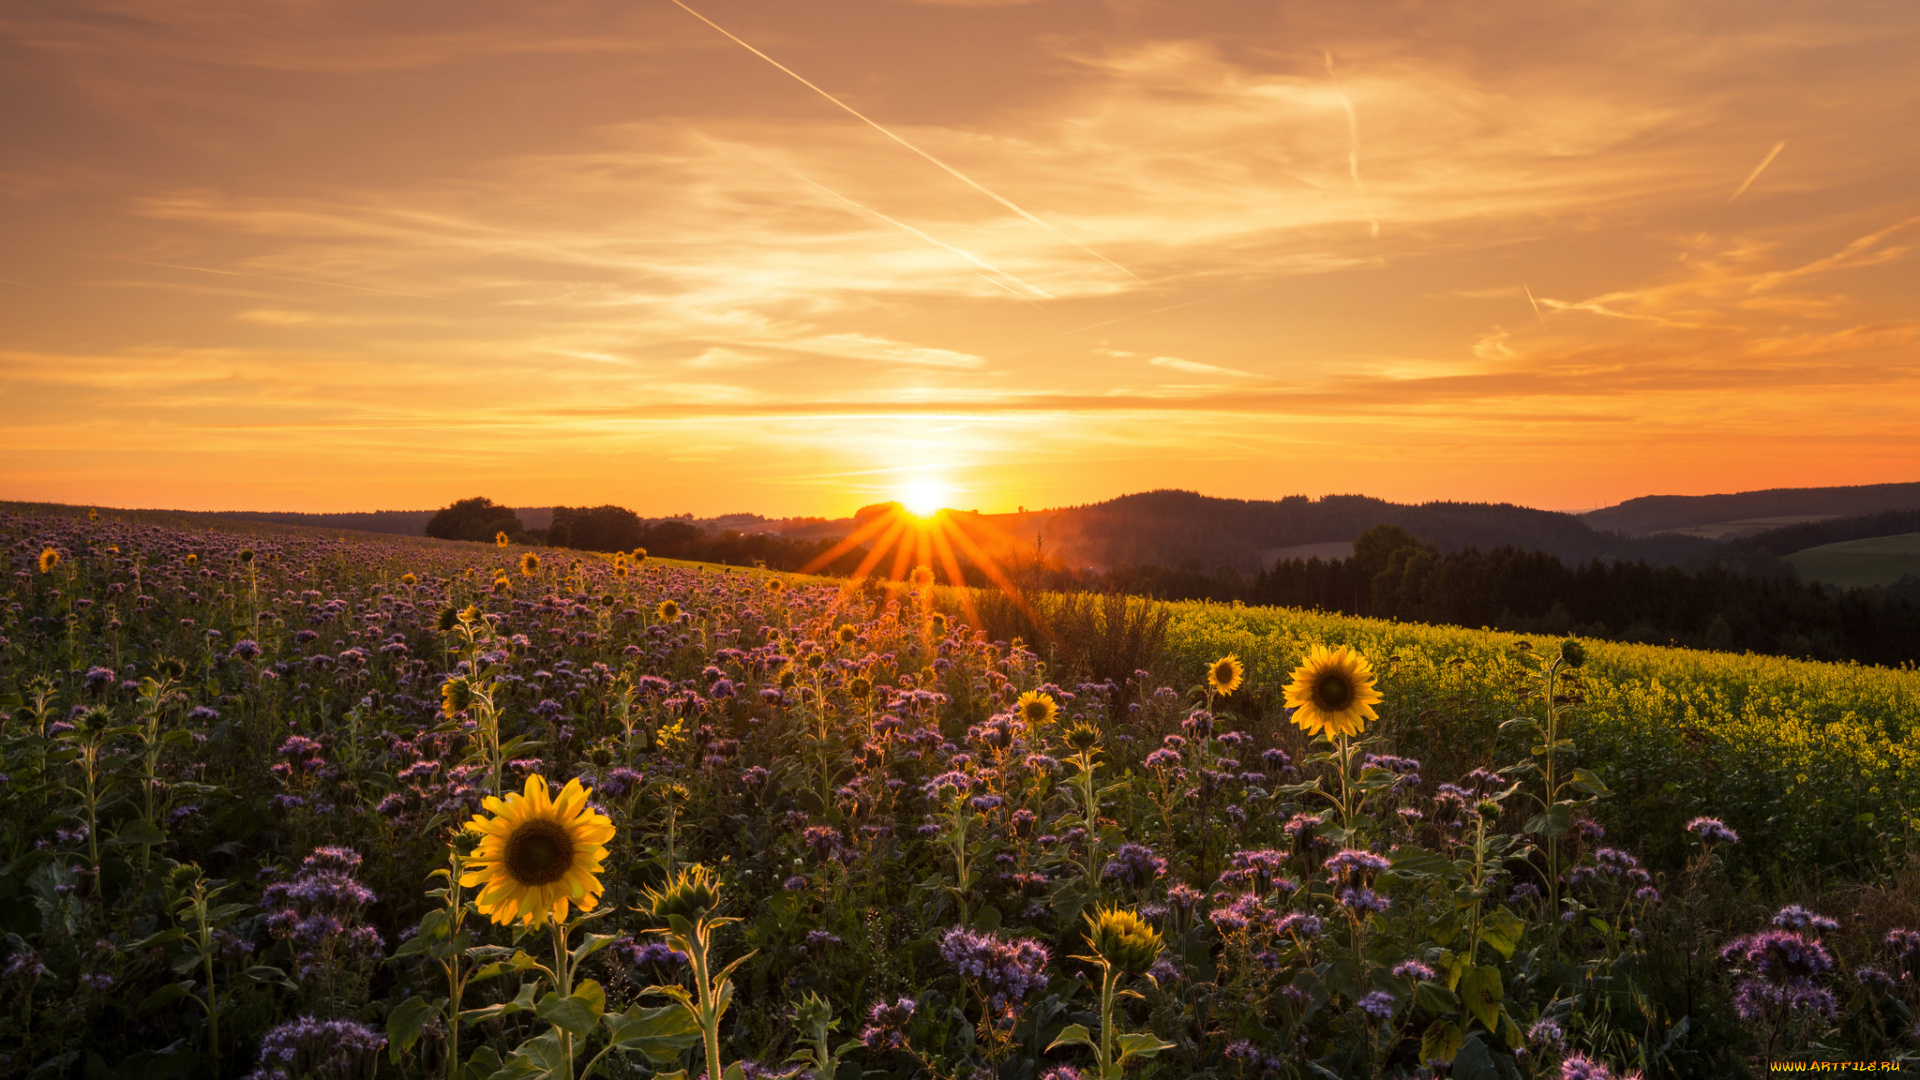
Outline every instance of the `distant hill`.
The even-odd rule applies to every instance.
[[[1126,565],[1195,565],[1209,572],[1222,565],[1247,574],[1270,566],[1277,557],[1336,556],[1362,532],[1375,524],[1397,524],[1447,552],[1476,547],[1484,550],[1504,546],[1543,551],[1575,564],[1592,560],[1643,560],[1656,565],[1673,565],[1707,556],[1714,545],[1689,537],[1632,538],[1599,532],[1578,516],[1505,504],[1442,502],[1410,505],[1357,495],[1295,496],[1273,501],[1213,498],[1186,491],[1163,490],[1124,496],[1097,504],[1019,515],[984,515],[980,520],[1004,533],[1004,547],[1038,549],[1071,564],[1102,568]]]
[[[1920,510],[1920,482],[1816,488],[1784,488],[1701,496],[1644,496],[1581,515],[1594,529],[1638,537],[1674,532],[1709,539],[1728,539],[1798,523],[1905,510]]]

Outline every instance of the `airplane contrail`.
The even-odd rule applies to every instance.
[[[1378,220],[1373,218],[1369,199],[1359,171],[1359,138],[1357,113],[1348,97],[1339,87],[1330,50],[1323,50],[1326,70],[1347,116],[1349,132],[1349,152],[1348,157],[1350,177],[1368,213],[1372,237],[1377,239],[1380,231]]]
[[[1760,162],[1729,197],[1726,201],[1729,205],[1749,188],[1780,152],[1784,149],[1786,144],[1784,140],[1776,143]]]
[[[1544,316],[1537,301],[1531,292],[1530,288],[1527,284],[1523,283],[1523,289],[1537,317],[1540,321],[1544,321]]]
[[[1058,228],[1038,217],[878,123],[706,17],[680,0],[670,0],[673,4],[823,97],[831,103],[922,158],[1028,221],[1050,231],[1075,248],[1107,264],[1144,284],[1144,279],[1120,264],[1070,237]]]
[[[856,201],[796,171],[789,170],[791,175],[836,200],[919,238],[928,243],[964,258],[976,267],[1013,282],[1036,296],[1047,299],[1053,299],[1051,294],[988,262],[967,250],[940,240],[917,228]],[[1030,299],[997,278],[983,272],[980,276],[1022,299]]]

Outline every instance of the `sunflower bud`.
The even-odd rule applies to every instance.
[[[443,714],[451,719],[471,705],[473,698],[471,686],[464,678],[454,678],[443,683],[441,687]]]
[[[1560,658],[1567,667],[1580,668],[1585,664],[1587,654],[1584,646],[1577,638],[1567,638],[1560,645]]]
[[[872,692],[873,687],[871,681],[864,676],[856,676],[848,683],[848,688],[851,695],[856,698],[863,699],[869,696]]]
[[[255,554],[251,548],[243,548],[238,554],[239,561],[244,565],[249,564],[254,560]]]
[[[168,873],[167,886],[171,891],[182,893],[189,889],[201,875],[201,869],[195,864],[188,863],[174,866]]]
[[[694,922],[718,906],[719,900],[719,886],[716,876],[703,866],[697,864],[679,872],[660,891],[649,888],[644,891],[643,904],[638,908],[662,921],[676,916],[690,923]]]
[[[1140,976],[1152,966],[1162,948],[1162,936],[1135,912],[1116,908],[1100,908],[1085,917],[1089,927],[1084,937],[1091,951],[1114,968],[1131,975]]]
[[[1098,729],[1084,722],[1077,722],[1066,733],[1066,744],[1074,750],[1083,752],[1092,750],[1099,744],[1100,734]]]
[[[437,615],[436,625],[440,632],[450,632],[459,623],[459,610],[452,605],[447,605]]]

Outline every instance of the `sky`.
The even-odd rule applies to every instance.
[[[985,512],[1087,503],[1160,487],[1245,499],[1346,493],[1588,509],[1640,495],[1920,480],[1920,12],[1910,0],[1302,3],[1176,0],[457,0],[0,0],[0,498],[181,509],[426,509],[479,493],[511,505],[620,503],[644,514],[841,514],[910,489]]]

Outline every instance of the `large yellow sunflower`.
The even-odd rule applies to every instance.
[[[588,911],[598,904],[604,888],[597,876],[615,830],[609,818],[586,806],[590,791],[576,779],[569,781],[557,798],[550,797],[546,779],[536,774],[527,779],[524,793],[484,799],[484,806],[494,817],[475,815],[465,828],[481,837],[477,850],[468,860],[460,884],[465,887],[482,886],[475,900],[478,910],[500,925],[520,921],[531,929],[545,925],[549,918],[564,922],[570,903]]]
[[[1229,654],[1210,665],[1208,676],[1208,684],[1213,693],[1224,696],[1230,695],[1242,684],[1244,669],[1237,655]]]
[[[1301,666],[1294,671],[1285,692],[1285,704],[1294,708],[1293,722],[1311,735],[1353,736],[1361,733],[1367,722],[1378,718],[1372,706],[1383,698],[1374,688],[1374,672],[1364,656],[1344,645],[1335,651],[1317,644]]]
[[[1038,727],[1050,722],[1056,718],[1058,711],[1057,703],[1051,695],[1040,691],[1029,691],[1022,694],[1017,701],[1016,710],[1020,719],[1031,726]]]

